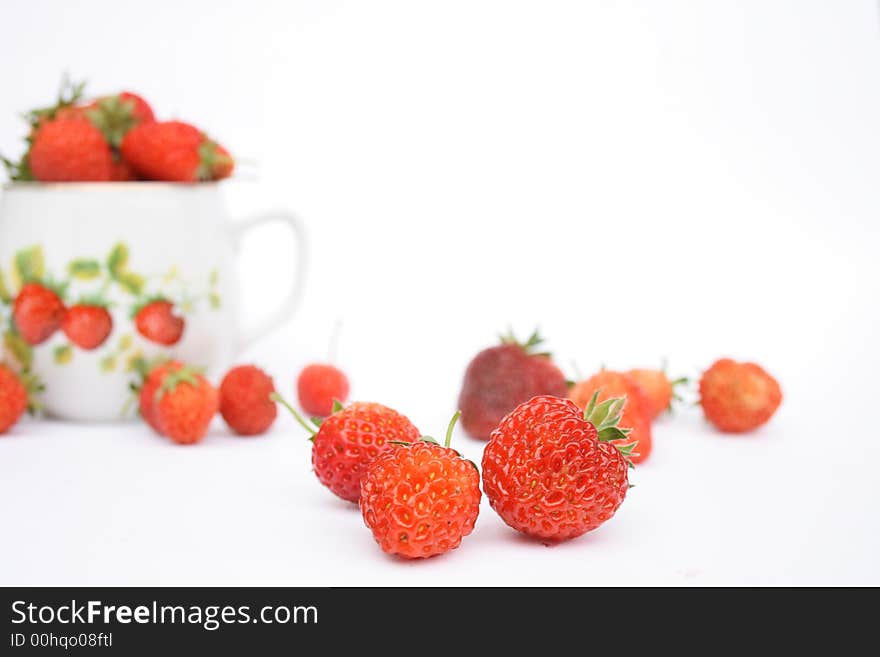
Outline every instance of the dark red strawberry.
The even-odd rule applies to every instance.
[[[536,353],[536,348],[543,342],[536,330],[525,343],[519,343],[511,333],[502,337],[502,345],[483,350],[471,361],[465,374],[458,404],[462,413],[461,420],[463,428],[472,437],[485,440],[498,425],[502,418],[519,404],[539,395],[550,395],[563,397],[567,395],[567,385],[565,376],[553,363],[548,353]]]

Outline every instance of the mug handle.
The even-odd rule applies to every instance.
[[[297,216],[290,212],[282,210],[272,210],[232,223],[232,240],[237,253],[239,252],[241,243],[245,235],[251,231],[264,225],[276,222],[284,223],[293,235],[296,246],[296,269],[293,280],[280,305],[265,318],[249,329],[240,331],[237,339],[236,353],[240,352],[255,341],[279,326],[291,316],[300,304],[304,287],[308,252],[305,226]]]

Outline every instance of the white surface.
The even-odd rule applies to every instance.
[[[456,552],[424,563],[403,564],[382,556],[355,510],[331,497],[310,474],[309,447],[295,423],[284,417],[268,437],[245,441],[227,437],[221,426],[198,448],[176,449],[141,428],[25,422],[0,440],[0,583],[7,584],[752,584],[880,584],[880,484],[873,473],[880,455],[876,426],[880,269],[877,264],[880,161],[880,24],[874,2],[754,2],[714,3],[442,3],[298,3],[293,6],[174,4],[174,23],[162,12],[141,14],[136,32],[104,4],[27,3],[7,12],[0,28],[0,56],[27,64],[0,70],[0,150],[14,150],[20,131],[13,112],[43,101],[63,68],[92,78],[96,91],[128,86],[149,96],[159,112],[197,120],[238,154],[260,161],[260,181],[239,180],[226,187],[231,206],[238,214],[282,204],[296,209],[309,222],[315,257],[302,313],[243,357],[266,366],[288,395],[300,365],[324,357],[333,321],[344,320],[339,360],[352,376],[354,397],[382,401],[406,413],[426,432],[440,432],[451,414],[464,365],[509,322],[523,333],[539,322],[565,368],[575,358],[581,370],[653,364],[668,355],[673,372],[693,373],[722,354],[757,360],[780,378],[787,398],[773,423],[751,437],[725,438],[706,428],[692,409],[657,425],[654,457],[632,475],[636,487],[613,520],[587,537],[550,549],[521,539],[485,506],[475,531]],[[249,287],[244,306],[254,319],[274,300],[279,284],[293,269],[280,231],[251,237],[242,265]],[[459,437],[461,451],[478,459],[481,445]]]

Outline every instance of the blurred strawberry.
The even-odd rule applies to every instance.
[[[610,441],[617,445],[637,443],[629,457],[634,463],[641,463],[648,458],[652,450],[651,402],[643,389],[635,379],[624,373],[604,369],[589,378],[575,384],[569,391],[569,398],[582,408],[587,408],[594,394],[598,393],[597,401],[601,403],[613,398],[625,398],[625,403],[622,409],[620,426],[631,430],[625,439]]]
[[[231,175],[235,164],[227,150],[207,137],[198,129],[191,125],[177,121],[143,123],[128,131],[121,143],[122,157],[145,179],[178,182],[192,182],[223,179]]]
[[[174,308],[171,302],[163,298],[148,299],[145,304],[134,308],[134,319],[136,328],[141,335],[152,342],[168,346],[175,344],[181,339],[185,326],[185,319],[174,314]]]
[[[15,299],[13,306],[13,321],[18,332],[25,341],[31,345],[41,344],[50,338],[60,326],[65,310],[64,302],[56,291],[45,285],[34,282],[29,282],[24,284]]]
[[[117,164],[112,151],[101,132],[87,120],[80,118],[61,118],[47,121],[39,127],[34,137],[27,159],[31,174],[37,180],[45,182],[84,181],[108,181],[113,180],[117,170]]]
[[[61,329],[70,341],[79,347],[86,350],[92,350],[102,345],[112,331],[113,322],[110,314],[105,306],[97,303],[85,302],[68,307],[61,321]]]

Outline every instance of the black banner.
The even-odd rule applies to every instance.
[[[775,639],[788,649],[800,639],[818,640],[819,632],[836,631],[835,647],[856,639],[859,630],[869,629],[868,611],[876,607],[859,604],[859,598],[844,590],[794,590],[538,589],[387,588],[383,589],[189,588],[8,588],[0,590],[1,654],[72,651],[130,655],[216,650],[260,655],[271,649],[318,649],[333,655],[351,642],[363,641],[366,652],[404,652],[421,640],[436,645],[470,642],[495,647],[514,645],[549,649],[573,640],[587,652],[611,640],[633,645],[711,648],[706,637],[729,648],[740,643],[747,649],[758,637],[765,648]]]

